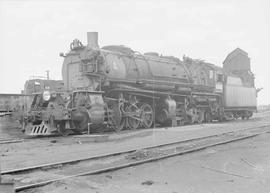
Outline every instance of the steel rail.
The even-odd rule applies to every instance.
[[[15,191],[18,192],[24,190],[30,189],[43,186],[55,182],[67,179],[81,176],[98,174],[121,169],[146,163],[147,163],[164,159],[180,155],[182,155],[199,151],[212,147],[230,143],[250,138],[255,137],[262,134],[269,133],[270,131],[266,131],[264,132],[260,132],[244,136],[233,138],[234,139],[225,140],[200,146],[186,150],[181,151],[159,156],[146,159],[123,164],[121,164],[114,166],[107,167],[100,169],[84,172],[72,175],[62,177],[41,182],[25,185],[15,187]]]
[[[131,149],[122,151],[118,151],[111,153],[107,153],[99,155],[86,157],[87,158],[81,158],[56,162],[43,164],[32,166],[20,168],[16,169],[4,170],[1,171],[1,175],[12,174],[18,173],[27,172],[34,170],[60,165],[64,165],[71,164],[73,163],[86,161],[100,159],[119,155],[124,154],[135,152],[139,149],[150,149],[162,147],[189,142],[194,141],[201,140],[209,138],[216,137],[231,133],[245,131],[253,130],[262,128],[270,126],[269,124],[259,126],[255,127],[249,127],[242,129],[234,131],[230,131],[217,134],[200,137],[189,139],[179,140],[167,143],[163,143],[149,146],[142,147],[138,148],[138,147]]]
[[[4,144],[13,143],[17,143],[22,142],[25,140],[23,139],[10,139],[8,140],[0,140],[0,144]]]

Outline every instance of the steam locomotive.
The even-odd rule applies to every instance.
[[[22,90],[20,94],[2,93],[0,95],[0,117],[10,116],[19,121],[22,122],[22,119],[29,109],[29,106],[32,102],[32,97],[38,93],[45,91],[51,91],[49,90],[58,91],[62,91],[64,87],[63,86],[63,81],[57,80],[46,79],[43,77],[31,77],[30,79],[26,81],[24,86],[24,90]]]
[[[87,45],[83,45],[77,38],[71,43],[69,52],[60,54],[64,59],[62,67],[62,76],[64,84],[64,92],[54,91],[46,91],[35,95],[29,112],[24,121],[24,130],[27,135],[42,135],[80,133],[87,131],[102,131],[102,128],[108,128],[117,131],[128,129],[150,128],[160,126],[177,126],[205,122],[229,120],[239,118],[248,119],[256,109],[256,99],[257,93],[254,83],[254,76],[250,69],[250,60],[247,53],[239,48],[230,53],[223,63],[223,68],[216,65],[184,56],[182,60],[173,56],[163,56],[154,52],[150,52],[142,54],[127,47],[113,45],[100,48],[98,44],[98,32],[87,32]]]

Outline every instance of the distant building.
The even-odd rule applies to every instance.
[[[257,110],[262,112],[265,111],[269,111],[270,109],[270,105],[259,105],[257,108]]]
[[[223,68],[226,73],[230,74],[235,75],[241,78],[243,85],[247,86],[248,87],[254,87],[254,75],[251,71],[250,66],[250,58],[248,57],[248,53],[239,48],[236,48],[235,50],[228,54],[226,58],[223,63]]]
[[[226,58],[223,63],[223,69],[228,72],[235,71],[243,70],[250,71],[250,58],[248,57],[248,53],[239,48],[236,48],[235,50],[228,54]]]

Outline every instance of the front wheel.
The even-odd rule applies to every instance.
[[[117,103],[113,103],[115,104],[110,105],[108,109],[108,124],[114,131],[119,132],[124,129],[125,123],[126,121],[121,108],[123,108]]]

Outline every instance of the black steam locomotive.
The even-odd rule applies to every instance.
[[[107,46],[100,48],[98,44],[98,34],[94,32],[87,33],[88,39],[87,45],[83,45],[79,40],[75,39],[70,45],[70,51],[65,54],[60,54],[64,59],[62,71],[65,92],[46,91],[35,96],[30,110],[27,117],[25,117],[24,128],[27,135],[47,135],[58,133],[65,135],[75,132],[83,132],[89,130],[101,131],[104,127],[119,131],[127,129],[149,128],[159,126],[176,126],[206,122],[228,120],[237,118],[248,119],[256,109],[256,98],[257,92],[254,86],[254,76],[250,70],[250,60],[246,52],[238,48],[229,54],[223,64],[223,68],[209,63],[184,56],[182,60],[173,56],[164,56],[151,52],[142,54],[124,46]]]

